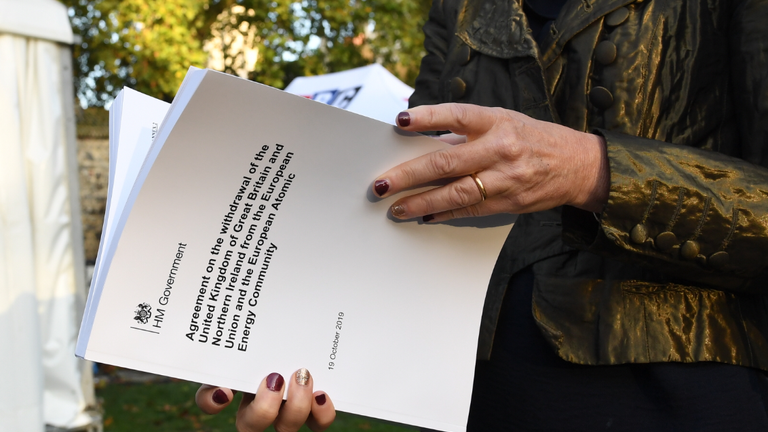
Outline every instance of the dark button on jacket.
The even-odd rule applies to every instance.
[[[630,13],[628,7],[622,7],[611,13],[606,17],[605,22],[607,26],[615,27],[620,25],[625,22],[628,18]]]
[[[608,65],[612,63],[616,60],[617,54],[617,47],[613,42],[609,41],[604,41],[599,44],[595,50],[595,58],[600,64],[604,65]]]
[[[671,251],[674,247],[679,245],[678,239],[674,233],[669,231],[666,231],[659,234],[656,238],[656,247],[661,251]]]
[[[457,58],[458,63],[463,66],[467,64],[470,61],[471,57],[471,50],[468,46],[464,45],[460,48],[459,54]]]
[[[592,104],[599,109],[604,110],[609,109],[613,104],[614,98],[610,91],[606,88],[601,86],[596,86],[591,89],[589,95],[589,99]]]
[[[718,251],[710,256],[708,260],[709,265],[718,270],[722,270],[726,266],[728,265],[729,260],[729,256],[727,252],[723,251]]]
[[[465,95],[467,86],[465,82],[459,77],[453,77],[450,82],[450,89],[451,95],[453,100],[456,101],[460,99]]]

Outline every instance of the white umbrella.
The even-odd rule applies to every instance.
[[[388,123],[393,124],[397,113],[408,108],[408,100],[414,89],[402,82],[379,64],[372,64],[367,66],[340,72],[317,76],[295,78],[285,90],[291,93],[299,95]]]

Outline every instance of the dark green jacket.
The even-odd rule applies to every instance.
[[[611,174],[610,197],[598,221],[593,214],[567,207],[521,216],[509,236],[491,280],[480,337],[480,356],[489,354],[498,312],[510,276],[529,265],[535,273],[533,312],[542,332],[563,359],[583,364],[714,361],[768,369],[768,25],[768,0],[569,0],[539,46],[533,40],[518,2],[503,0],[435,0],[425,31],[427,50],[411,105],[463,102],[514,109],[538,119],[561,123],[577,130],[599,133],[606,138]]]

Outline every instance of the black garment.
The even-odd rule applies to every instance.
[[[586,366],[569,363],[558,357],[542,336],[532,316],[531,307],[534,274],[529,269],[517,274],[509,285],[503,304],[490,360],[477,363],[468,430],[473,432],[502,431],[674,431],[768,431],[768,379],[760,370],[718,363],[664,363],[605,366]]]
[[[535,40],[540,43],[552,23],[557,17],[561,9],[567,0],[525,0],[523,9]]]

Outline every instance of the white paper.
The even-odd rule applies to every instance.
[[[100,291],[94,288],[100,280],[100,270],[104,267],[103,260],[107,254],[101,252],[108,248],[116,235],[116,216],[122,214],[129,194],[134,184],[154,138],[166,114],[170,104],[143,94],[126,87],[118,95],[113,103],[110,111],[109,136],[109,176],[107,202],[102,231],[102,236],[92,278],[91,293]],[[94,303],[90,294],[86,310],[87,312]],[[84,324],[93,316],[86,312],[84,316]],[[123,105],[128,106],[128,111],[123,117]],[[78,344],[87,340],[79,337]]]
[[[471,393],[478,331],[486,287],[497,256],[512,218],[488,218],[449,225],[394,221],[387,211],[395,198],[379,200],[370,192],[372,179],[394,165],[446,145],[434,139],[405,134],[392,126],[238,78],[210,71],[191,71],[156,136],[128,197],[110,218],[114,228],[101,251],[99,277],[92,288],[77,354],[88,359],[254,393],[263,377],[274,371],[287,376],[300,367],[309,368],[317,388],[327,391],[339,410],[451,432],[465,430]],[[225,280],[215,301],[209,296],[226,261]],[[134,318],[145,302],[151,309],[152,317],[144,325]],[[272,166],[254,200],[247,199],[267,165]],[[205,344],[203,322],[208,307],[215,308]],[[121,140],[129,127],[126,99],[122,108]],[[235,227],[248,203],[252,206],[240,231]],[[258,290],[254,287],[268,255],[270,259]],[[221,346],[211,345],[221,318]],[[223,221],[230,210],[235,218],[223,233]],[[112,193],[127,191],[116,178]],[[248,245],[244,244],[251,223],[255,226]],[[225,290],[238,266],[232,291]],[[265,239],[257,258],[255,252],[260,237]],[[226,293],[230,295],[227,314],[223,314]],[[260,221],[251,219],[262,204]],[[233,334],[233,348],[223,346]],[[243,286],[248,269],[254,272]],[[274,192],[268,187],[277,177]],[[134,159],[127,172],[137,167]],[[265,158],[254,159],[261,150]]]

